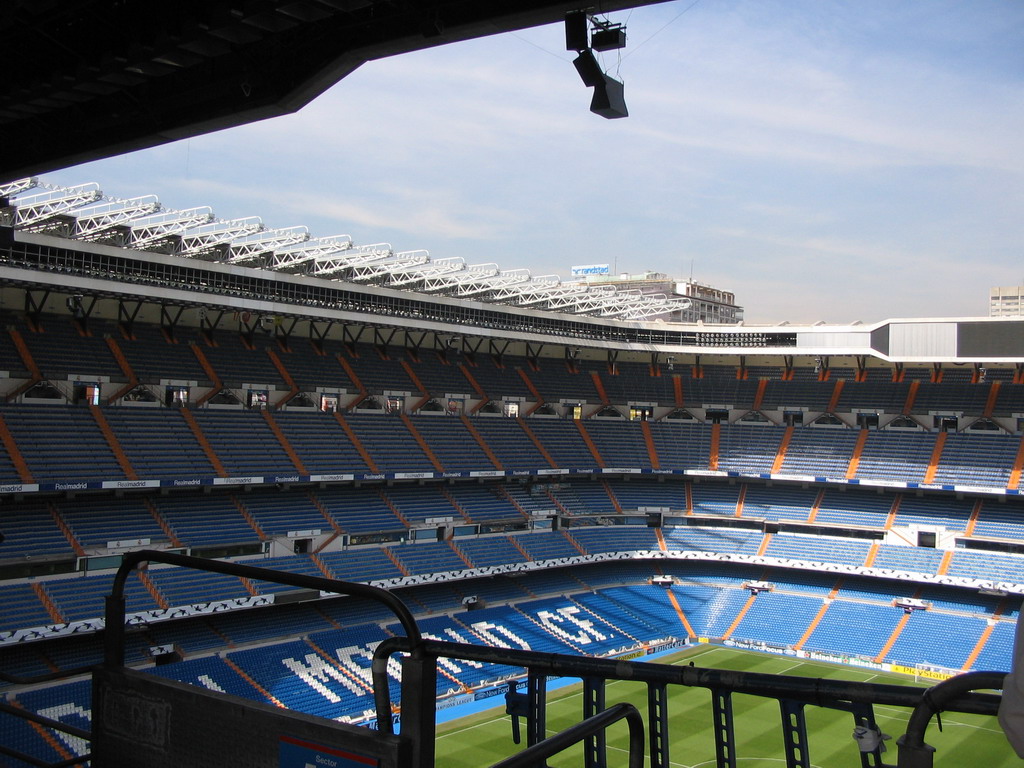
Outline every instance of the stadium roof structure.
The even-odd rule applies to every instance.
[[[168,211],[151,195],[125,200],[105,197],[94,183],[69,188],[51,187],[30,178],[0,186],[0,290],[13,292],[0,300],[13,304],[24,299],[26,314],[40,312],[50,294],[64,295],[84,312],[102,315],[114,300],[118,317],[133,317],[143,303],[159,308],[161,322],[177,323],[185,310],[197,310],[193,320],[213,331],[226,317],[275,318],[274,327],[291,335],[297,323],[318,338],[335,325],[347,340],[364,336],[386,346],[394,339],[417,348],[426,342],[442,348],[455,337],[469,350],[488,349],[499,355],[513,343],[527,357],[557,347],[569,357],[587,348],[590,355],[640,355],[655,365],[679,355],[776,355],[821,358],[856,358],[859,367],[872,358],[899,364],[972,364],[979,370],[988,364],[1013,365],[1015,377],[1024,380],[1024,320],[1016,318],[950,318],[892,319],[869,323],[794,325],[712,325],[668,322],[650,317],[669,301],[596,284],[562,283],[557,277],[530,275],[527,270],[503,270],[493,264],[467,264],[461,259],[432,259],[426,251],[395,252],[387,243],[357,245],[349,236],[313,237],[305,227],[267,228],[258,217],[219,221],[207,207]]]
[[[73,187],[54,186],[29,178],[0,185],[0,221],[18,230],[177,256],[405,290],[580,315],[639,321],[689,307],[691,300],[585,283],[564,283],[556,276],[532,277],[528,269],[502,270],[495,264],[467,264],[462,258],[432,259],[426,250],[395,252],[388,243],[357,246],[347,234],[315,239],[305,227],[267,228],[259,217],[218,221],[207,207],[179,211],[163,209],[157,197],[150,195],[129,199],[106,197],[93,182]]]
[[[0,86],[0,178],[10,180],[296,111],[367,61],[449,43],[562,21],[569,12],[599,10],[602,14],[666,0],[602,0],[598,8],[579,0],[130,0],[6,0],[0,19],[0,49],[4,50],[7,74]]]

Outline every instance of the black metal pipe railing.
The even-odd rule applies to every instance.
[[[70,766],[79,765],[91,760],[91,754],[69,758],[55,762],[46,761],[5,746],[0,743],[0,754],[10,756],[27,764],[41,768],[69,768]]]
[[[76,737],[88,740],[91,735],[89,731],[63,723],[57,720],[51,719],[20,707],[15,707],[0,700],[0,712],[18,717],[25,720],[37,723],[46,727],[55,729]]]
[[[98,666],[94,664],[92,665],[86,665],[64,669],[58,671],[29,676],[22,676],[0,671],[0,681],[6,682],[16,685],[34,685],[40,683],[62,680],[81,675],[89,674]]]
[[[104,664],[119,667],[124,666],[126,613],[124,591],[128,575],[143,563],[154,562],[289,585],[295,587],[369,599],[384,605],[392,611],[406,632],[405,640],[414,648],[423,640],[416,621],[406,605],[392,593],[372,586],[320,577],[285,572],[225,561],[211,560],[173,553],[148,550],[141,550],[125,555],[112,583],[110,595],[106,597],[104,639]],[[89,741],[92,737],[91,732],[0,702],[0,712]],[[89,665],[59,672],[29,677],[0,673],[0,680],[17,684],[31,684],[67,678],[94,671],[97,665]],[[70,758],[55,763],[41,760],[0,744],[0,752],[31,765],[59,768],[80,764],[91,759],[88,755]]]
[[[394,734],[388,667],[392,655],[403,654],[401,700],[402,738],[412,742],[410,768],[434,768],[437,659],[446,658],[523,667],[527,672],[527,695],[516,694],[527,718],[528,748],[522,752],[496,764],[493,768],[520,768],[537,765],[571,745],[586,740],[586,765],[594,768],[606,765],[604,732],[613,723],[625,718],[629,727],[631,768],[639,768],[644,762],[644,721],[634,705],[618,705],[605,709],[603,686],[609,681],[633,681],[647,685],[651,768],[669,766],[667,686],[698,687],[710,690],[715,708],[714,734],[718,767],[736,767],[735,740],[731,701],[734,692],[780,701],[788,764],[794,768],[810,766],[803,710],[807,704],[852,713],[855,725],[875,730],[874,705],[902,707],[913,710],[906,734],[899,740],[899,766],[882,763],[879,748],[861,755],[861,766],[877,768],[931,768],[934,749],[923,742],[930,718],[941,710],[995,716],[1001,697],[975,691],[1002,688],[1004,673],[978,672],[958,676],[923,692],[910,687],[576,656],[448,642],[423,638],[409,608],[391,592],[365,585],[165,552],[145,550],[127,554],[116,574],[106,604],[104,663],[112,667],[123,667],[126,629],[124,592],[127,576],[144,562],[157,562],[372,600],[391,609],[407,636],[387,638],[376,647],[372,660],[373,693],[380,733]],[[545,739],[545,681],[547,676],[579,677],[587,686],[582,723]],[[91,733],[1,702],[0,711],[88,741]],[[33,765],[61,768],[85,762],[88,755],[50,764],[0,746],[0,752]],[[72,672],[87,672],[94,667],[79,667]]]
[[[393,612],[405,631],[408,642],[414,647],[420,643],[422,638],[414,617],[404,602],[388,591],[368,585],[306,575],[279,571],[238,563],[200,558],[181,554],[149,550],[141,550],[126,554],[114,578],[110,594],[106,599],[106,614],[104,660],[108,666],[124,666],[125,610],[124,588],[128,575],[143,562],[155,562],[283,584],[342,595],[366,598],[383,604]]]
[[[1002,689],[1006,672],[976,671],[956,676],[927,689],[921,696],[910,717],[906,733],[899,740],[899,755],[898,768],[930,768],[933,764],[934,748],[924,742],[925,733],[932,717],[938,713],[951,709],[959,710],[955,706],[967,693],[981,689]]]
[[[554,676],[583,677],[600,677],[611,680],[631,680],[651,684],[666,684],[729,690],[733,692],[776,698],[782,696],[820,706],[828,706],[837,702],[862,703],[913,708],[917,706],[921,696],[920,689],[904,686],[747,672],[575,656],[464,644],[425,639],[420,646],[422,653],[431,656],[519,666]],[[995,715],[1001,697],[989,694],[962,693],[947,703],[951,709],[964,713]],[[374,653],[374,687],[382,689],[390,711],[390,696],[385,685],[378,685],[378,675],[386,673],[385,661],[390,655],[411,650],[403,637],[383,640]]]
[[[544,760],[590,737],[595,736],[622,719],[626,719],[629,730],[629,749],[628,764],[629,768],[642,768],[644,760],[644,726],[642,717],[636,707],[628,703],[618,703],[520,752],[493,765],[492,768],[532,768],[543,764]]]
[[[87,741],[91,740],[91,733],[75,726],[69,725],[57,720],[45,717],[29,710],[0,701],[0,712],[62,732]],[[90,755],[72,757],[55,763],[26,754],[0,743],[0,754],[4,754],[32,765],[42,768],[62,768],[83,763],[90,759]]]
[[[395,653],[410,653],[403,665],[402,719],[408,706],[418,715],[414,730],[432,759],[433,725],[421,718],[435,692],[423,670],[435,667],[438,657],[515,666],[527,669],[528,694],[506,697],[519,699],[516,714],[525,714],[531,747],[541,742],[544,731],[543,680],[548,676],[580,677],[591,687],[610,681],[633,681],[648,685],[649,720],[667,722],[664,690],[668,685],[708,688],[715,706],[714,734],[718,768],[735,768],[737,761],[731,698],[734,692],[779,700],[788,764],[794,768],[810,767],[803,707],[807,705],[852,713],[854,726],[876,729],[873,706],[894,706],[914,710],[914,734],[908,734],[908,753],[916,743],[923,745],[923,731],[932,714],[941,709],[983,715],[996,715],[1001,697],[973,692],[981,688],[1000,688],[1003,678],[997,673],[973,673],[968,680],[946,686],[938,696],[912,687],[659,664],[573,656],[464,644],[425,639],[414,648],[403,638],[390,638],[379,644],[374,653],[372,671],[378,713],[388,713],[377,720],[382,732],[393,733],[386,662]],[[658,768],[670,765],[667,727],[650,728],[651,766]],[[882,762],[880,743],[860,754],[862,767],[897,768]],[[903,762],[904,749],[901,745],[899,768],[930,768],[931,762]],[[406,669],[411,668],[421,684],[406,687]],[[588,746],[587,766],[604,763]],[[426,768],[434,763],[425,761],[412,768]],[[928,754],[932,749],[925,744],[919,750]],[[584,718],[592,714],[593,707],[584,710]]]

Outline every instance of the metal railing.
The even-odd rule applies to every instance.
[[[373,693],[380,733],[395,735],[391,712],[401,711],[401,738],[411,744],[409,768],[433,768],[435,762],[437,665],[440,658],[516,666],[526,670],[525,693],[514,682],[506,695],[506,711],[513,716],[513,729],[518,744],[519,717],[526,720],[527,749],[496,764],[495,768],[533,768],[564,749],[583,741],[586,768],[607,768],[605,730],[623,719],[629,727],[629,767],[640,768],[644,760],[644,720],[636,706],[627,704],[606,705],[606,685],[616,681],[633,681],[646,686],[647,704],[646,732],[651,768],[671,766],[669,692],[677,688],[704,688],[711,694],[712,732],[718,768],[736,768],[739,759],[732,697],[738,693],[778,701],[787,768],[811,768],[805,710],[809,706],[850,713],[855,727],[869,734],[880,734],[874,706],[900,707],[911,711],[907,731],[898,741],[898,765],[883,763],[881,742],[867,749],[851,740],[851,749],[859,749],[862,768],[931,768],[935,750],[923,741],[932,716],[944,711],[989,715],[997,713],[1000,697],[975,690],[1001,689],[1005,672],[975,672],[961,675],[926,690],[904,686],[832,680],[574,656],[448,642],[423,638],[409,608],[392,593],[371,586],[165,552],[141,551],[126,555],[107,598],[104,667],[123,668],[125,648],[125,582],[130,572],[146,562],[158,562],[373,600],[391,609],[407,636],[390,638],[377,645],[372,662]],[[584,684],[581,722],[551,737],[547,735],[547,679],[552,676],[581,678]],[[7,704],[0,704],[0,711],[90,741],[91,733]],[[401,701],[393,708],[387,670],[391,657],[401,653]],[[88,755],[51,764],[0,746],[0,752],[32,765],[61,768],[86,762]],[[26,682],[8,675],[9,681]]]
[[[874,712],[874,706],[902,707],[912,711],[908,732],[898,740],[899,762],[895,767],[882,761],[883,743],[859,754],[862,768],[931,768],[935,750],[922,741],[931,716],[942,711],[987,715],[997,714],[1000,696],[972,691],[1001,688],[1005,672],[975,672],[959,676],[930,689],[910,688],[905,686],[833,680],[573,656],[479,646],[426,639],[414,647],[400,637],[384,640],[375,651],[372,670],[378,713],[392,711],[386,673],[388,658],[397,653],[408,654],[402,660],[401,717],[403,734],[410,728],[419,740],[413,768],[434,767],[434,699],[437,660],[441,658],[509,665],[526,668],[526,694],[511,691],[507,696],[507,713],[526,718],[527,743],[530,749],[546,741],[546,682],[548,677],[577,677],[583,679],[583,721],[604,710],[606,684],[613,681],[634,681],[647,685],[647,725],[651,768],[670,767],[669,691],[673,687],[705,688],[710,692],[713,713],[711,726],[718,768],[736,768],[739,759],[732,703],[733,694],[745,694],[778,701],[787,768],[811,768],[805,708],[811,706],[851,713],[854,727],[881,734]],[[585,765],[589,768],[607,768],[607,754],[600,734],[586,736]],[[391,719],[378,717],[378,728],[387,733],[394,732]],[[849,747],[860,750],[853,738]]]

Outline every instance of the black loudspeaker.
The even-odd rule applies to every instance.
[[[599,64],[591,51],[588,49],[580,52],[579,56],[575,59],[573,63],[579,74],[584,84],[588,87],[594,87],[600,85],[606,77]]]
[[[566,50],[575,51],[582,51],[588,48],[588,43],[587,14],[583,11],[578,11],[565,14]]]
[[[608,119],[613,119],[627,117],[628,113],[624,99],[624,84],[606,75],[602,75],[602,81],[596,84],[590,109],[592,112]]]
[[[626,44],[626,36],[625,29],[618,27],[605,29],[595,29],[591,37],[591,45],[592,49],[600,52],[624,48]]]

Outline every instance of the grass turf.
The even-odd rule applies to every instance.
[[[942,716],[943,732],[939,732],[933,718],[925,741],[936,748],[935,764],[938,768],[958,766],[997,768],[1022,765],[1008,744],[995,718],[949,713]],[[523,748],[512,743],[510,719],[503,706],[438,726],[437,765],[447,768],[480,768],[491,765]],[[698,646],[666,659],[660,663],[690,663],[705,667],[778,674],[896,684],[915,685],[912,678],[849,667],[711,646]],[[669,704],[670,761],[675,768],[709,768],[715,766],[710,694],[704,689],[671,688]],[[775,701],[752,696],[733,695],[737,765],[743,768],[778,768],[785,765],[779,706]],[[852,737],[853,722],[851,714],[809,706],[805,708],[809,736],[808,753],[812,765],[824,768],[860,768],[860,757]],[[576,685],[553,692],[548,696],[548,733],[555,733],[582,719],[582,686]],[[896,738],[905,732],[910,710],[875,706],[875,715],[883,731],[893,736],[884,762],[896,764]],[[645,686],[624,681],[608,683],[606,705],[630,700],[647,719]],[[626,724],[619,722],[608,730],[609,766],[626,766],[628,742]],[[567,768],[584,764],[579,746],[547,761],[552,768]]]

